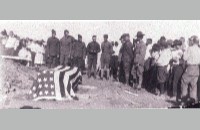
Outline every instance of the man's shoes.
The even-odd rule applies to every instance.
[[[79,98],[76,96],[72,96],[73,100],[77,100],[78,102]]]

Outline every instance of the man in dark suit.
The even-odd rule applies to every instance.
[[[69,35],[69,31],[67,30],[64,31],[64,35],[63,37],[60,41],[60,64],[63,65],[71,65],[72,55],[72,48],[74,40],[74,39],[73,37]]]
[[[121,60],[123,65],[123,69],[125,74],[126,85],[129,85],[130,76],[131,66],[133,58],[133,45],[130,41],[130,35],[128,34],[126,34],[122,37],[124,37],[125,42],[124,42],[120,51],[121,55]]]
[[[82,37],[79,33],[78,38],[78,40],[74,42],[76,43],[74,43],[72,49],[73,51],[72,50],[73,63],[74,65],[80,68],[82,73],[83,73],[83,71],[85,67],[86,50],[86,48],[85,44],[82,40]]]
[[[143,78],[144,65],[145,61],[146,47],[145,43],[143,42],[143,38],[144,34],[140,31],[137,33],[137,37],[138,43],[137,42],[136,47],[134,51],[134,55],[133,59],[134,59],[132,71],[132,73],[134,81],[133,87],[139,90],[141,89],[142,82]]]
[[[59,58],[60,48],[60,44],[59,40],[56,36],[56,31],[54,30],[52,30],[52,35],[49,39],[48,37],[47,43],[47,47],[46,50],[48,63],[47,63],[49,68],[53,68],[57,66],[59,64],[57,63],[58,61],[57,59]]]
[[[98,54],[100,51],[100,46],[98,42],[96,40],[96,36],[95,34],[92,38],[93,41],[88,44],[87,47],[87,51],[88,65],[88,78],[92,77],[91,76],[91,70],[93,66],[94,72],[94,78],[96,78],[96,69]]]
[[[103,81],[103,76],[106,69],[106,79],[108,80],[110,75],[110,71],[109,68],[111,56],[113,52],[112,44],[108,41],[108,36],[106,33],[104,36],[104,40],[101,45],[102,52],[101,57],[101,78]]]

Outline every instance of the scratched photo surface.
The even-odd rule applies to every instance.
[[[199,42],[200,32],[200,21],[192,20],[99,20],[26,20],[0,20],[0,27],[0,109],[7,109],[11,108],[20,109],[94,109],[149,108],[199,108],[200,92],[199,76],[200,54],[200,46]]]

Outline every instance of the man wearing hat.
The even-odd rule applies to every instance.
[[[92,42],[88,43],[87,47],[87,51],[88,65],[88,78],[92,77],[91,76],[91,70],[93,66],[94,72],[94,78],[96,78],[96,70],[97,62],[98,54],[100,51],[100,46],[98,42],[96,40],[96,35],[93,35],[92,38]]]
[[[103,81],[103,77],[105,70],[106,72],[106,78],[108,81],[110,74],[109,66],[111,57],[113,50],[112,45],[108,40],[108,36],[106,33],[104,36],[104,40],[101,45],[101,51],[102,49],[101,57],[100,61],[101,59],[101,78]]]
[[[63,65],[71,65],[72,59],[72,47],[74,42],[74,38],[73,37],[69,35],[69,31],[67,30],[64,31],[64,35],[63,37],[60,41],[60,64]]]
[[[123,45],[125,42],[125,36],[124,38],[125,34],[122,34],[119,40],[121,41],[121,45],[119,49],[118,59],[119,67],[119,71],[118,76],[119,82],[125,83],[126,82],[125,80],[125,76],[124,72],[125,74],[122,61],[123,46]]]
[[[54,30],[52,30],[52,36],[48,38],[47,43],[46,54],[47,52],[47,65],[49,68],[53,68],[57,66],[58,64],[58,62],[57,64],[59,56],[60,50],[60,44],[59,40],[56,36],[56,31]]]
[[[184,71],[184,66],[182,56],[183,56],[182,43],[180,40],[176,39],[175,41],[174,39],[173,45],[172,56],[173,60],[172,58],[172,63],[171,67],[172,69],[172,73],[170,73],[170,77],[172,78],[169,78],[173,81],[171,83],[172,87],[172,99],[176,100],[176,98],[177,100],[180,93],[178,93],[180,89],[181,78]]]
[[[142,86],[143,74],[144,68],[145,58],[146,50],[146,46],[144,42],[143,43],[143,38],[144,34],[140,31],[138,32],[137,33],[137,41],[138,41],[135,48],[134,53],[134,55],[133,60],[134,58],[133,64],[132,73],[134,81],[133,86],[136,89],[140,90]]]
[[[197,100],[197,82],[199,75],[200,55],[199,40],[197,36],[192,36],[190,42],[189,46],[186,52],[184,53],[183,58],[186,63],[186,69],[184,73],[183,74],[181,81],[181,91],[182,105],[187,102],[196,102]],[[188,89],[190,83],[190,94],[188,94]]]
[[[74,42],[76,43],[73,44],[72,50],[73,64],[81,69],[82,74],[85,67],[86,50],[86,48],[85,44],[82,40],[82,37],[79,33],[78,35],[78,40]]]
[[[120,50],[121,56],[121,60],[123,65],[123,69],[125,74],[125,79],[126,85],[129,85],[130,75],[131,70],[131,66],[133,58],[133,45],[130,41],[130,36],[129,34],[125,34],[121,37],[122,39],[121,38],[122,42],[124,39],[124,43],[122,45],[121,52]]]

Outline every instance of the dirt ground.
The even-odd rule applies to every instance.
[[[112,80],[106,81],[107,80],[102,81],[97,79],[92,79],[94,78],[89,79],[84,74],[83,81],[82,85],[79,85],[79,89],[77,93],[79,100],[77,101],[68,101],[70,100],[62,101],[33,101],[28,99],[28,93],[33,81],[36,76],[37,70],[34,68],[27,67],[15,62],[11,61],[5,61],[1,59],[1,74],[0,73],[3,82],[1,83],[3,88],[1,90],[3,94],[7,96],[0,104],[0,108],[6,109],[9,108],[20,108],[24,106],[32,106],[33,108],[50,109],[87,109],[91,108],[96,109],[101,109],[110,108],[108,109],[117,108],[167,108],[171,106],[173,101],[170,101],[168,97],[162,98],[155,95],[144,90],[137,92],[130,87],[124,85],[120,83],[111,81]],[[45,68],[40,68],[43,69]]]

